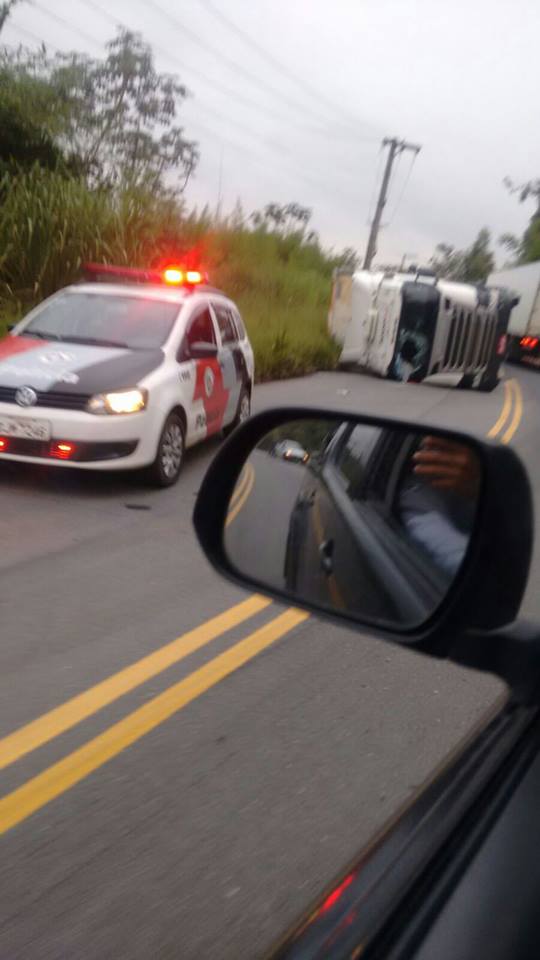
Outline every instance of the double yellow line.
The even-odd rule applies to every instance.
[[[241,473],[232,496],[226,521],[226,527],[231,524],[242,509],[251,493],[255,479],[255,471],[253,467],[250,463],[246,463]]]
[[[309,614],[290,608],[238,642],[113,725],[0,800],[0,834],[19,823],[86,777],[282,637],[307,618]],[[259,596],[253,596],[176,639],[170,643],[12,733],[0,741],[0,767],[6,767],[94,714],[119,698],[266,608],[272,602]]]
[[[503,444],[508,444],[515,434],[521,421],[523,414],[523,396],[519,382],[516,379],[504,380],[504,397],[503,406],[499,418],[487,434],[488,438],[493,439],[498,438]]]

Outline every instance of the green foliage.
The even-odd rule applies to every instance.
[[[165,258],[180,259],[194,251],[208,269],[213,283],[226,291],[239,305],[255,350],[258,379],[292,376],[335,365],[339,351],[329,337],[326,329],[333,260],[315,243],[245,227],[215,226],[208,211],[186,213],[180,204],[141,188],[113,192],[102,189],[90,189],[82,178],[68,179],[56,171],[45,170],[36,165],[29,171],[23,171],[14,178],[0,183],[0,192],[6,188],[6,201],[0,209],[0,321],[11,321],[33,304],[79,276],[82,263],[88,260],[137,266],[153,265]]]
[[[488,228],[484,228],[479,231],[477,238],[466,250],[457,250],[450,245],[443,243],[437,245],[436,252],[430,262],[438,275],[452,280],[466,282],[474,282],[485,281],[494,268],[495,262],[494,256],[490,248],[491,238]]]
[[[499,238],[499,242],[513,254],[515,264],[523,264],[540,260],[540,179],[534,179],[522,184],[514,184],[510,178],[504,178],[504,184],[511,193],[517,194],[520,202],[525,202],[531,199],[535,202],[535,210],[523,235],[518,238],[511,234],[505,233]]]
[[[46,127],[63,153],[80,158],[80,169],[94,186],[112,186],[122,189],[140,187],[169,194],[182,192],[199,156],[196,144],[188,140],[177,122],[178,111],[187,94],[186,88],[173,76],[156,72],[150,46],[137,34],[122,29],[108,45],[105,59],[93,59],[77,53],[48,55],[44,47],[37,53],[22,50],[3,53],[2,72],[27,90],[40,87],[49,94],[43,113],[29,108],[31,121]],[[177,174],[177,183],[172,185],[171,173]]]

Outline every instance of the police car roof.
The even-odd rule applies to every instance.
[[[134,283],[125,282],[121,283],[97,282],[80,282],[69,286],[63,289],[72,292],[82,292],[86,294],[126,295],[169,302],[180,302],[199,293],[211,294],[229,299],[223,291],[208,285],[200,284],[193,286],[172,286],[164,284]]]

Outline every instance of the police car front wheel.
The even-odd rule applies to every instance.
[[[185,445],[185,431],[182,419],[178,413],[171,413],[168,417],[163,428],[158,446],[156,457],[150,468],[150,476],[153,482],[162,487],[170,486],[176,482],[180,474],[184,459]]]

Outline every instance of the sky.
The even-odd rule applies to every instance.
[[[238,198],[247,214],[269,202],[297,202],[313,210],[312,223],[325,246],[340,249],[349,245],[364,253],[384,161],[381,138],[391,135],[422,146],[416,159],[405,151],[396,166],[384,215],[376,262],[389,263],[405,257],[425,264],[440,241],[462,247],[470,244],[481,227],[489,227],[495,239],[504,232],[522,233],[534,208],[509,195],[502,182],[506,175],[518,183],[540,175],[540,150],[538,37],[540,14],[537,0],[264,0],[32,0],[22,0],[1,34],[4,44],[34,47],[42,40],[53,49],[77,50],[99,58],[120,23],[141,33],[152,47],[158,70],[176,74],[190,91],[179,115],[187,136],[198,141],[202,159],[186,191],[187,204],[232,210]],[[499,263],[505,257],[502,248],[496,247]]]

